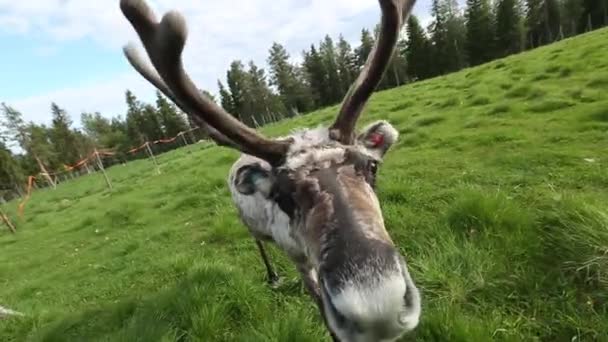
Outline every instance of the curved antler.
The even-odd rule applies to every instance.
[[[133,44],[129,44],[122,48],[124,53],[129,62],[136,71],[172,101],[185,113],[192,113],[193,110],[186,108],[171,92],[164,82],[157,73],[146,64],[138,53]],[[232,141],[202,120],[200,118],[200,114],[196,115],[191,115],[194,121],[219,145],[239,149],[239,147]]]
[[[176,103],[190,109],[189,113],[198,117],[204,122],[232,141],[241,151],[263,159],[274,165],[280,164],[284,158],[292,141],[288,139],[284,140],[274,140],[266,138],[236,119],[212,101],[202,96],[190,78],[184,70],[181,57],[187,37],[187,28],[184,18],[177,11],[171,11],[165,14],[159,24],[154,14],[143,0],[121,0],[120,5],[122,12],[136,30],[144,46],[151,61],[173,98],[178,99]]]
[[[379,0],[382,13],[382,18],[379,36],[360,74],[345,96],[339,113],[335,121],[330,128],[330,133],[333,139],[337,140],[344,144],[352,144],[354,140],[354,128],[365,104],[381,80],[390,61],[402,27],[417,0]]]

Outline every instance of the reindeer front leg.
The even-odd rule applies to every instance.
[[[266,252],[263,244],[262,241],[256,238],[255,241],[258,248],[263,261],[267,272],[268,282],[272,288],[277,286],[279,282],[279,278],[272,265]]]
[[[317,274],[316,270],[312,267],[306,262],[298,262],[296,265],[297,269],[301,275],[302,280],[305,287],[310,296],[312,297],[316,304],[324,322],[331,337],[333,342],[340,342],[340,341],[331,330],[329,327],[325,313],[318,281]]]

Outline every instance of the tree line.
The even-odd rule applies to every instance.
[[[465,8],[459,8],[456,0],[433,0],[431,9],[432,21],[424,28],[416,16],[410,16],[398,42],[397,49],[377,90],[393,88],[413,81],[430,78],[473,66],[602,27],[608,25],[608,0],[467,0]],[[75,129],[67,112],[53,102],[50,108],[53,120],[50,126],[24,122],[22,114],[16,109],[3,102],[0,108],[0,190],[20,192],[26,176],[40,172],[41,164],[50,170],[60,170],[90,154],[94,148],[110,149],[118,153],[118,158],[126,159],[128,150],[147,141],[171,137],[194,126],[173,104],[157,92],[155,104],[139,101],[131,91],[127,90],[124,95],[128,111],[123,115],[108,119],[98,112],[81,114],[82,129]],[[336,39],[327,35],[320,41],[301,51],[302,63],[295,63],[283,45],[275,42],[268,50],[267,71],[253,62],[233,61],[226,72],[224,81],[218,80],[218,98],[203,90],[204,95],[209,97],[246,124],[255,127],[339,103],[365,63],[378,35],[378,28],[361,30],[358,46],[354,47],[340,35]],[[25,152],[15,155],[7,148],[8,144],[15,144]],[[175,144],[162,148],[166,150],[180,146]]]
[[[52,120],[50,125],[25,122],[22,113],[6,103],[0,103],[0,196],[7,193],[23,194],[23,187],[28,175],[35,175],[41,172],[57,172],[66,171],[68,167],[89,156],[95,149],[109,150],[115,153],[113,160],[119,162],[136,157],[129,154],[129,150],[145,142],[174,137],[181,132],[188,131],[193,127],[186,116],[178,110],[175,105],[157,91],[155,104],[147,103],[140,100],[128,89],[125,94],[127,110],[124,120],[121,115],[109,119],[98,112],[90,113],[81,113],[80,120],[83,128],[74,128],[70,115],[56,103],[51,103],[50,109]],[[181,140],[169,146],[156,145],[155,149],[166,150],[178,147]],[[22,153],[14,154],[9,147],[19,147]]]

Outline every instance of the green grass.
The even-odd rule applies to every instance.
[[[388,230],[409,261],[412,274],[423,294],[423,314],[419,328],[403,340],[436,341],[608,341],[608,89],[607,50],[608,30],[602,30],[454,74],[375,94],[358,125],[385,118],[394,123],[402,134],[397,146],[388,154],[379,174],[378,187]],[[0,305],[26,313],[25,317],[0,321],[0,341],[329,341],[320,318],[287,259],[276,248],[270,251],[285,281],[276,291],[266,286],[263,265],[245,228],[239,223],[226,186],[226,174],[238,153],[199,143],[158,157],[163,174],[157,176],[150,161],[142,160],[108,169],[115,189],[108,192],[99,173],[61,184],[56,190],[35,191],[18,226],[19,234],[0,233]],[[283,134],[295,126],[329,124],[337,110],[336,106],[263,129],[269,135]],[[15,218],[17,203],[10,203],[4,207]]]

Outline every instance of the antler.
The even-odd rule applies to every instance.
[[[123,49],[124,54],[129,62],[135,70],[178,106],[184,113],[192,113],[193,110],[185,107],[172,93],[157,73],[146,64],[136,50],[134,45],[128,44]],[[240,148],[232,141],[202,120],[200,119],[200,115],[190,115],[193,119],[218,145],[230,147],[236,149]]]
[[[231,141],[241,151],[263,159],[274,165],[280,164],[293,140],[274,140],[266,138],[236,119],[212,101],[202,96],[190,78],[184,70],[181,57],[187,37],[187,27],[184,19],[178,12],[172,11],[165,14],[159,24],[154,14],[144,0],[121,0],[120,5],[122,12],[135,29],[147,52],[153,65],[164,82],[153,85],[160,89],[163,83],[171,96],[172,100],[176,99],[179,106],[188,109],[187,113],[197,117],[202,121],[216,130]],[[140,73],[150,81],[155,79],[139,63],[137,58],[130,59],[131,65],[135,61]],[[130,48],[125,48],[125,53],[129,52]]]
[[[382,18],[379,36],[361,72],[356,80],[350,88],[344,99],[339,113],[334,123],[330,128],[332,138],[339,141],[344,144],[352,144],[354,140],[354,128],[365,104],[381,80],[383,76],[394,51],[401,27],[406,21],[416,1],[417,0],[379,0],[382,13]]]

